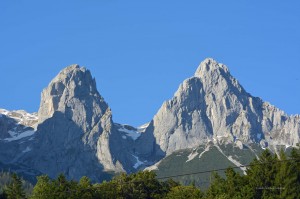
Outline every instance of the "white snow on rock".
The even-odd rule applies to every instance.
[[[134,130],[130,130],[125,128],[126,127],[122,127],[117,130],[127,133],[126,134],[126,136],[130,137],[134,140],[136,140],[139,136],[140,138],[141,133]]]
[[[136,169],[140,166],[144,164],[142,161],[140,161],[138,157],[134,155],[132,155],[136,160],[136,162],[134,166],[132,167]]]
[[[229,160],[237,166],[240,167],[240,168],[244,173],[246,176],[246,167],[243,166],[245,165],[243,165],[236,160],[232,158],[234,157],[231,156],[226,157],[229,159],[227,160]]]
[[[22,153],[26,153],[32,150],[31,149],[31,148],[27,146],[25,150],[22,151]]]
[[[203,155],[204,153],[209,151],[210,147],[211,146],[207,145],[204,151],[199,155],[199,160]]]
[[[155,164],[144,169],[144,171],[148,171],[159,170],[158,167],[158,166],[162,161],[163,160],[165,159],[162,159],[156,163]]]
[[[240,168],[244,173],[246,176],[246,167],[243,166],[245,165],[243,165],[236,160],[231,157],[233,156],[226,156],[224,152],[222,150],[218,145],[215,145],[215,146],[219,151],[220,152],[230,161],[235,165],[238,167],[240,167]]]
[[[188,160],[185,162],[188,162],[194,159],[198,154],[197,150],[194,149],[191,154],[188,155]]]
[[[138,127],[137,126],[137,131],[141,133],[145,132],[146,128],[148,127],[150,123],[147,123],[142,125]]]
[[[17,136],[17,132],[12,131],[8,131],[8,134],[12,137],[16,137]]]
[[[35,131],[26,131],[22,133],[17,135],[15,134],[10,134],[13,135],[11,138],[7,138],[3,140],[10,142],[11,141],[21,140],[20,139],[34,135]]]
[[[10,112],[4,109],[0,109],[0,113],[4,115],[6,115]]]
[[[5,109],[0,109],[0,116],[1,118],[3,114],[4,115],[15,120],[17,124],[26,126],[34,128],[36,127],[38,119],[37,114],[38,113],[28,113],[24,110],[17,110],[9,111]]]

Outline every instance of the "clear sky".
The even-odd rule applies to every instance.
[[[187,1],[175,0],[55,0],[48,1],[33,0],[0,0],[0,107],[11,110],[22,109],[32,112],[38,111],[41,91],[62,68],[75,63],[90,69],[97,82],[98,90],[112,108],[114,121],[137,126],[150,121],[165,100],[171,98],[181,82],[185,79],[192,76],[201,61],[207,57],[211,57],[228,66],[233,76],[237,78],[246,90],[254,96],[258,96],[290,114],[300,113],[300,0],[265,0],[242,1],[232,0],[212,0],[208,1],[192,0]]]

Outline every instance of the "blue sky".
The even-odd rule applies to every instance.
[[[257,0],[251,1],[215,0],[205,1],[153,0],[149,1],[135,0],[54,0],[50,1],[30,0],[2,0],[0,4],[0,65],[1,69],[0,88],[0,107],[11,110],[22,109],[33,112],[38,110],[41,91],[61,69],[71,64],[77,63],[90,69],[97,82],[98,90],[112,108],[114,122],[140,125],[151,120],[164,101],[172,97],[181,82],[193,74],[201,61],[207,57],[211,57],[227,65],[232,73],[250,94],[260,97],[290,114],[300,113],[300,1],[296,0],[287,1],[277,0],[261,1]]]

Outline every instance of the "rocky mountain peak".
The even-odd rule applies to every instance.
[[[104,100],[97,91],[95,79],[93,79],[89,70],[76,64],[67,67],[60,72],[50,83],[47,88],[44,89],[41,96],[41,102],[38,114],[39,122],[40,123],[51,117],[57,111],[67,114],[69,118],[82,126],[84,125],[85,117],[89,122],[89,126],[93,126],[96,121],[91,121],[94,115],[99,121],[99,117],[105,113],[108,106],[104,101]]]
[[[225,156],[220,145],[225,143],[243,150],[250,147],[254,144],[262,147],[276,150],[277,146],[296,146],[300,141],[300,116],[289,116],[277,108],[246,92],[234,77],[230,73],[226,66],[208,57],[201,63],[194,76],[185,80],[179,87],[173,98],[164,103],[151,122],[139,129],[134,128],[128,125],[113,123],[111,110],[97,90],[96,83],[89,70],[76,64],[67,67],[58,74],[43,91],[38,116],[38,122],[35,114],[29,114],[24,111],[8,111],[0,108],[0,161],[12,164],[21,164],[54,178],[62,172],[70,179],[78,179],[82,176],[88,176],[93,180],[103,180],[106,176],[105,172],[133,172],[145,166],[149,166],[178,150],[192,149],[187,161],[188,162],[198,156],[199,158],[213,146]],[[204,148],[201,154],[197,152],[197,148]],[[232,161],[234,154],[227,159]]]
[[[84,175],[91,175],[93,179],[98,179],[95,170],[100,170],[123,171],[122,165],[116,160],[111,151],[111,146],[113,141],[118,142],[121,137],[114,128],[111,111],[109,107],[97,90],[96,83],[89,70],[78,65],[71,65],[62,70],[50,83],[42,92],[40,107],[38,113],[39,122],[35,139],[35,143],[32,147],[32,150],[22,157],[22,161],[28,161],[34,156],[36,161],[30,162],[30,165],[40,171],[48,173],[50,177],[55,177],[56,174],[64,171],[66,175],[72,178],[77,178]],[[48,144],[42,145],[38,145],[39,142]],[[38,161],[43,158],[43,161]]]
[[[195,73],[194,78],[199,78],[202,82],[205,93],[210,94],[210,93],[217,97],[218,96],[222,98],[223,96],[228,94],[228,92],[233,93],[238,96],[242,95],[246,95],[247,96],[248,94],[239,83],[237,79],[236,79],[231,75],[229,70],[225,64],[219,63],[215,60],[211,58],[207,58],[200,64]]]
[[[209,141],[213,140],[217,142],[224,139],[234,142],[239,139],[242,143],[266,143],[270,145],[289,145],[294,146],[299,140],[299,120],[295,119],[284,114],[284,112],[266,105],[260,98],[254,97],[247,93],[239,83],[230,73],[226,66],[210,58],[203,60],[198,68],[194,76],[185,80],[179,87],[173,98],[165,102],[157,113],[145,133],[152,132],[155,141],[159,147],[153,148],[152,153],[160,149],[168,155],[177,150],[196,147]]]
[[[76,92],[72,94],[75,94],[79,96],[79,95],[98,94],[96,87],[96,83],[94,79],[93,79],[89,70],[88,70],[84,67],[80,67],[79,65],[75,64],[76,65],[71,65],[62,70],[50,83],[47,89],[51,86],[51,94],[54,95],[60,95],[64,93],[62,92]]]
[[[227,67],[223,64],[219,63],[215,60],[211,58],[206,58],[205,60],[201,62],[195,73],[195,77],[200,77],[214,75],[216,72],[219,76],[222,73],[229,73],[229,71]]]

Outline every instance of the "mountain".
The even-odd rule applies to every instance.
[[[256,97],[251,96],[230,73],[228,69],[225,65],[219,63],[212,59],[206,59],[200,64],[193,77],[187,79],[181,84],[171,100],[165,101],[139,140],[139,146],[149,146],[143,150],[141,155],[146,159],[150,156],[155,157],[161,161],[146,169],[157,171],[158,177],[162,177],[170,175],[225,168],[228,166],[238,166],[248,165],[252,159],[262,152],[263,149],[268,148],[274,152],[278,152],[281,149],[287,150],[299,143],[300,125],[300,115],[288,116],[282,111]],[[210,174],[201,174],[203,175],[185,176],[177,178],[182,182],[187,183],[194,182],[202,187],[203,180],[207,182]],[[240,172],[244,172],[246,168],[239,168]],[[155,146],[151,144],[155,142]]]
[[[96,181],[102,180],[108,178],[113,172],[128,172],[135,171],[136,158],[127,151],[130,150],[134,139],[130,137],[126,139],[130,132],[124,132],[129,126],[113,124],[111,110],[101,95],[97,92],[95,79],[92,78],[90,71],[85,68],[78,65],[71,65],[60,72],[43,91],[41,95],[41,102],[37,117],[35,117],[36,126],[35,129],[31,129],[30,139],[24,140],[24,132],[20,132],[19,139],[11,138],[2,139],[2,146],[10,146],[3,150],[4,156],[1,161],[15,165],[24,164],[42,173],[46,173],[51,177],[55,177],[62,172],[71,179],[78,179],[85,175]],[[11,146],[16,146],[18,150],[10,151]],[[24,147],[20,148],[21,143],[24,143]],[[9,120],[13,119],[11,114]],[[24,128],[29,128],[27,124]],[[7,158],[9,154],[12,158]],[[8,134],[3,132],[1,135]]]
[[[289,116],[280,110],[266,102],[263,102],[260,98],[254,97],[247,93],[234,77],[232,77],[228,69],[225,65],[219,63],[212,59],[206,59],[199,66],[194,76],[186,80],[182,83],[172,99],[165,102],[154,117],[144,134],[150,134],[141,137],[141,144],[146,143],[150,136],[157,145],[156,148],[149,146],[143,153],[148,154],[155,152],[157,156],[168,155],[179,149],[193,148],[211,141],[216,142],[223,141],[240,145],[250,143],[260,143],[262,147],[273,147],[278,145],[295,146],[299,142],[300,124],[300,115]]]
[[[72,65],[62,70],[42,92],[40,107],[37,114],[30,114],[23,111],[15,111],[11,112],[0,109],[0,163],[5,164],[5,168],[15,168],[22,164],[22,172],[28,175],[36,175],[40,173],[47,173],[50,177],[54,177],[63,172],[69,179],[78,179],[83,176],[87,176],[96,181],[107,179],[119,172],[133,172],[143,169],[155,170],[161,176],[223,167],[246,165],[264,149],[268,148],[275,152],[280,148],[294,147],[299,143],[300,125],[300,115],[288,116],[284,112],[256,97],[251,96],[230,73],[227,67],[210,58],[203,61],[196,71],[194,76],[185,80],[179,87],[173,98],[165,102],[151,121],[144,126],[136,128],[129,125],[118,124],[113,121],[111,109],[97,90],[96,83],[89,70],[78,65]],[[180,180],[187,183],[193,180],[185,177]]]

